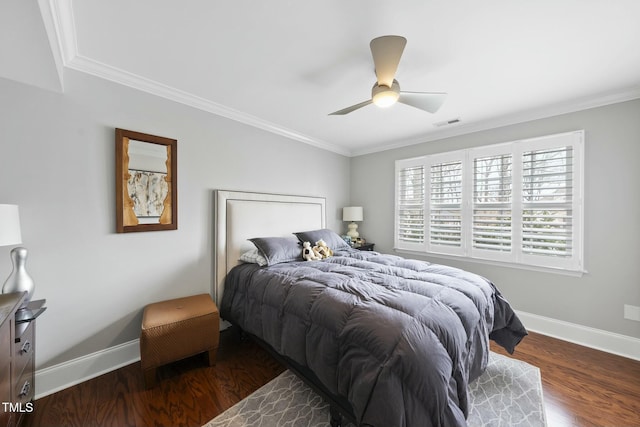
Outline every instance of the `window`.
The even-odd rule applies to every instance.
[[[465,257],[506,263],[582,271],[583,148],[584,130],[542,137],[396,161],[396,211],[395,244],[396,249]]]
[[[462,241],[462,162],[458,160],[453,160],[430,165],[429,214],[429,241],[431,245],[439,245],[457,248],[461,247]]]
[[[510,252],[512,247],[512,194],[513,190],[512,183],[512,154],[499,154],[486,157],[477,158],[473,160],[472,237],[472,247],[479,251]]]
[[[405,166],[399,171],[398,175],[396,191],[396,239],[401,242],[406,248],[413,249],[417,249],[424,241],[424,197],[425,191],[424,166],[417,164],[412,166],[410,161],[405,161]]]

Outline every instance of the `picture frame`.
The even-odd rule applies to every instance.
[[[116,232],[120,233],[148,231],[177,230],[177,140],[123,129],[115,128],[116,196]]]

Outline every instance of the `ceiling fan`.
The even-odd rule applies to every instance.
[[[399,102],[434,114],[443,103],[447,94],[438,92],[412,92],[400,91],[399,83],[395,79],[396,71],[406,43],[406,37],[389,35],[376,38],[369,42],[374,62],[377,80],[372,89],[371,99],[334,112],[328,115],[345,115],[372,103],[380,107],[387,107]]]

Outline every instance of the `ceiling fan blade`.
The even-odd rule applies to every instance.
[[[371,40],[370,45],[375,67],[375,71],[377,78],[378,85],[384,85],[391,87],[404,49],[407,41],[403,36],[382,36]]]
[[[366,101],[362,102],[343,109],[329,114],[330,115],[344,115],[352,112],[363,107],[368,105],[372,103],[371,99]]]
[[[447,95],[446,93],[428,92],[407,92],[401,91],[398,100],[400,102],[431,113],[437,112],[445,100]]]

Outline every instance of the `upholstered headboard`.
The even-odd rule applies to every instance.
[[[213,299],[220,305],[224,288],[224,279],[229,270],[238,264],[238,259],[244,251],[253,248],[253,244],[247,240],[254,237],[293,237],[293,232],[326,228],[325,198],[315,197],[246,192],[216,190],[214,197],[214,239],[215,243],[214,254],[214,272]]]

